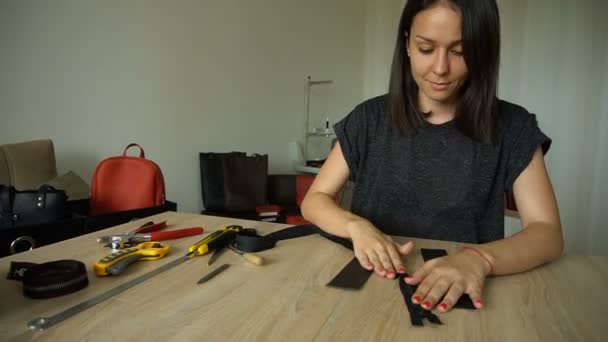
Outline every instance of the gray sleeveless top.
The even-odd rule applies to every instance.
[[[474,243],[482,243],[504,238],[504,196],[506,191],[511,191],[514,181],[530,162],[536,148],[541,145],[544,153],[548,151],[551,141],[539,128],[535,116],[519,106],[503,101],[499,102],[499,130],[497,142],[493,144],[478,142],[466,136],[457,129],[454,120],[438,125],[430,124],[411,135],[402,135],[394,125],[386,108],[386,95],[368,100],[359,105],[343,119],[333,126],[354,183],[351,211],[367,219],[387,234],[413,237]]]

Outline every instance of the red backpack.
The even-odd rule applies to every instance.
[[[132,143],[127,146],[122,155],[108,158],[102,161],[97,167],[93,176],[91,194],[91,215],[97,215],[121,211],[160,206],[165,204],[165,189],[164,180],[161,170],[157,164],[150,160],[146,159],[143,148],[137,144]],[[127,149],[134,146],[140,148],[140,157],[126,156]]]

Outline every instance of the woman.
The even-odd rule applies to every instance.
[[[449,311],[461,295],[468,294],[478,309],[483,308],[482,291],[486,276],[521,272],[558,258],[563,248],[561,226],[555,198],[542,155],[548,151],[551,140],[539,130],[535,116],[519,106],[496,99],[500,50],[499,17],[495,0],[409,0],[402,14],[393,61],[389,93],[362,103],[334,127],[338,141],[310,189],[302,205],[304,217],[330,233],[352,239],[355,254],[361,265],[383,277],[392,278],[405,271],[401,259],[415,248],[411,241],[402,245],[392,241],[389,235],[457,241],[473,244],[452,255],[428,261],[405,281],[419,287],[411,299],[429,310],[437,306],[440,312]],[[504,192],[513,191],[523,226],[522,232],[504,239]],[[339,208],[332,199],[350,177],[355,183],[350,213]]]

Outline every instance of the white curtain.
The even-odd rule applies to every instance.
[[[501,13],[503,41],[501,78],[499,95],[503,98],[519,103],[538,115],[540,126],[553,140],[553,146],[546,158],[550,174],[558,199],[566,243],[567,252],[608,255],[607,213],[607,175],[606,130],[608,126],[608,107],[606,101],[608,94],[608,26],[604,16],[608,11],[607,2],[602,0],[571,1],[553,0],[510,0],[499,2]]]

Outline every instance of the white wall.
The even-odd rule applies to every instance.
[[[387,92],[391,66],[397,35],[398,26],[402,10],[407,0],[365,0],[365,14],[366,18],[365,27],[365,43],[363,92],[365,98],[370,98]]]
[[[259,0],[255,1],[237,0],[113,0],[107,1],[77,0],[45,1],[23,0],[3,0],[0,6],[0,144],[44,137],[54,139],[60,173],[72,169],[89,181],[97,162],[106,157],[119,154],[129,142],[138,142],[144,146],[148,156],[161,166],[166,179],[168,198],[179,203],[179,210],[196,211],[202,209],[198,160],[198,153],[204,151],[243,151],[269,154],[271,172],[292,172],[288,143],[303,137],[304,87],[307,74],[316,79],[333,79],[332,100],[324,105],[334,121],[343,116],[362,100],[364,13],[363,0]]]
[[[597,69],[599,75],[603,69],[603,82],[601,96],[602,102],[595,121],[597,134],[596,144],[594,144],[596,156],[593,169],[592,188],[590,203],[588,210],[590,231],[588,235],[588,244],[590,247],[590,254],[599,255],[608,255],[608,241],[608,180],[606,175],[608,172],[608,107],[608,44],[605,40],[604,45],[604,57],[603,64],[599,62]],[[598,14],[608,12],[608,4],[604,2],[603,12],[598,12]],[[604,35],[608,30],[604,29]]]
[[[546,0],[542,1],[527,1],[511,9],[514,16],[505,18],[505,29],[524,26],[519,40],[514,42],[512,55],[519,54],[518,68],[509,68],[509,64],[504,65],[503,74],[510,74],[504,93],[507,98],[523,104],[531,111],[537,113],[541,127],[554,140],[552,148],[546,159],[557,196],[568,250],[578,252],[592,252],[596,254],[608,254],[605,223],[598,220],[604,207],[598,201],[602,196],[599,185],[607,181],[606,168],[601,168],[602,160],[606,160],[606,150],[601,143],[606,126],[606,107],[602,108],[602,88],[607,85],[606,38],[608,27],[603,16],[607,9],[605,0],[570,1]],[[590,240],[604,245],[603,250],[590,246]],[[502,7],[516,6],[511,2],[503,2]]]

